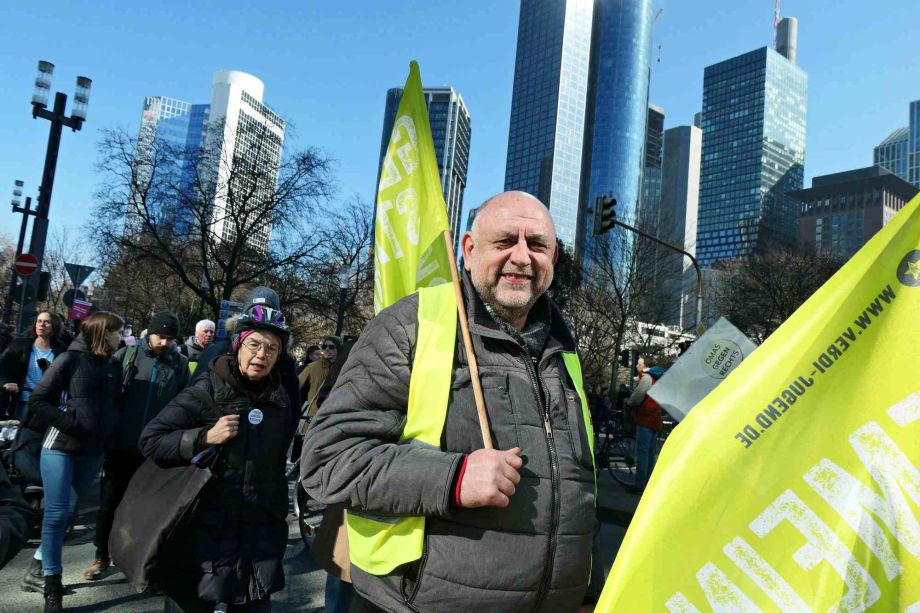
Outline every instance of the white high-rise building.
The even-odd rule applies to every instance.
[[[214,126],[223,121],[223,135],[209,134],[210,138],[221,138],[223,142],[218,169],[218,192],[215,196],[213,216],[215,234],[226,239],[234,238],[235,230],[232,220],[226,211],[226,193],[230,185],[232,170],[236,164],[246,164],[246,173],[232,176],[256,176],[262,183],[255,192],[255,198],[271,198],[275,188],[281,156],[285,125],[283,120],[262,102],[265,85],[257,78],[241,71],[218,71],[213,76],[210,121]],[[263,251],[267,250],[272,224],[272,218],[266,218],[259,228],[248,240],[249,244]]]
[[[658,235],[665,240],[695,255],[700,181],[702,132],[698,127],[685,125],[672,128],[664,131],[664,149]],[[696,277],[689,260],[683,255],[673,252],[666,252],[659,263],[661,268],[659,296],[666,304],[663,323],[688,328],[695,322],[696,297]]]
[[[240,71],[217,71],[212,78],[211,104],[196,104],[161,96],[145,98],[142,112],[137,155],[139,160],[149,155],[155,142],[160,141],[177,150],[201,150],[204,146],[209,152],[189,168],[183,169],[188,190],[200,189],[197,173],[211,173],[217,187],[211,212],[214,233],[225,239],[232,239],[236,232],[232,211],[227,211],[227,192],[238,175],[233,172],[235,165],[243,164],[247,167],[239,174],[251,179],[255,177],[258,183],[253,198],[271,198],[275,188],[280,162],[285,126],[284,121],[263,103],[264,83],[254,76]],[[263,252],[267,250],[272,224],[271,216],[263,216],[255,232],[251,232],[247,243]],[[178,229],[194,221],[180,214],[176,220]],[[126,219],[126,230],[137,224]],[[201,163],[212,167],[202,169]]]

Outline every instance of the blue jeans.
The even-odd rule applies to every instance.
[[[636,464],[635,487],[641,489],[645,488],[655,465],[656,459],[656,455],[658,451],[657,432],[641,425],[636,425]]]
[[[43,575],[56,575],[62,573],[62,555],[63,541],[70,516],[72,503],[92,485],[99,473],[102,460],[102,455],[86,455],[50,450],[42,447],[40,464],[43,483],[45,508],[42,522],[41,541]]]
[[[343,581],[334,575],[327,573],[325,588],[325,613],[347,613],[350,611],[352,598],[354,593],[354,589],[351,583]]]

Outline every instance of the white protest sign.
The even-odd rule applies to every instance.
[[[756,349],[757,345],[742,333],[723,316],[691,345],[690,349],[675,363],[649,391],[648,395],[658,402],[673,418],[679,421],[683,420],[693,407],[707,395]]]

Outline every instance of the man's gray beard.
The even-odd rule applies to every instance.
[[[495,312],[499,316],[506,322],[511,324],[528,315],[535,302],[538,297],[535,297],[524,306],[516,307],[511,307],[503,305],[499,302],[495,293],[495,287],[478,284],[474,279],[473,284],[479,295]]]

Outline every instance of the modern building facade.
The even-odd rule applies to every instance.
[[[650,0],[599,0],[595,5],[590,80],[590,101],[587,134],[586,179],[582,202],[582,218],[587,219],[587,212],[597,196],[608,195],[617,198],[617,218],[629,224],[636,224],[641,208],[644,183],[643,174],[646,164],[647,120],[654,114],[649,112],[649,89],[652,49],[652,25],[654,21],[654,3]],[[615,227],[606,236],[615,244],[628,248],[632,241],[628,231]],[[579,241],[589,252],[593,239],[588,223],[583,223]],[[619,253],[625,263],[629,254]]]
[[[908,160],[909,128],[903,127],[894,131],[873,149],[873,164],[881,166],[905,180],[908,180]]]
[[[874,149],[873,156],[873,163],[882,166],[916,187],[920,188],[920,99],[909,103],[909,122],[907,127],[899,128],[893,132]]]
[[[760,251],[795,244],[798,234],[798,207],[788,193],[801,188],[803,183],[806,123],[807,76],[804,70],[773,49],[764,47],[705,68],[702,119],[703,132],[697,240],[697,254],[701,264],[707,266]],[[795,48],[794,43],[786,42],[786,48]]]
[[[662,169],[664,142],[664,122],[665,118],[664,109],[650,103],[648,109],[645,148],[645,160],[643,170],[642,208],[639,212],[638,219],[640,227],[654,233],[658,232],[661,212],[659,207],[662,193]]]
[[[151,96],[144,99],[137,142],[136,160],[140,161],[155,159],[154,149],[163,149],[163,153],[181,162],[176,182],[183,184],[185,194],[195,191],[195,178],[197,159],[196,152],[201,148],[210,112],[210,104],[196,104],[164,96]],[[192,221],[190,213],[178,205],[169,210],[155,211],[158,218],[162,224],[173,224],[177,232],[181,233]],[[125,221],[126,232],[130,233],[140,229],[139,220],[134,216],[128,216]],[[140,162],[136,167],[142,183],[149,180],[150,167]]]
[[[263,103],[264,85],[257,77],[240,71],[219,71],[213,76],[210,121],[216,126],[222,126],[223,130],[212,131],[209,136],[221,140],[221,150],[213,215],[213,232],[227,240],[235,239],[235,228],[232,220],[233,212],[226,209],[228,190],[237,186],[232,185],[233,180],[247,175],[258,180],[252,198],[265,200],[273,197],[280,165],[285,126],[283,119]],[[247,244],[262,251],[267,251],[272,227],[272,218],[267,218],[255,226],[256,230],[250,233]],[[233,169],[240,164],[246,165],[247,173],[232,173]],[[254,220],[247,220],[247,225]]]
[[[589,67],[594,0],[561,0],[557,2],[538,0],[521,0],[505,180],[505,190],[520,190],[533,194],[548,206],[559,237],[567,247],[574,248],[578,228]]]
[[[447,206],[449,224],[455,250],[459,247],[459,239],[463,232],[461,216],[468,169],[471,138],[471,121],[469,113],[461,95],[451,87],[424,87],[424,94],[444,198]],[[403,92],[403,88],[391,88],[387,93],[378,169],[378,181]]]
[[[505,190],[522,190],[537,196],[548,206],[562,243],[581,257],[591,240],[591,219],[589,213],[597,196],[605,195],[617,198],[619,217],[635,223],[642,199],[651,51],[651,32],[654,15],[653,0],[560,0],[556,2],[521,0],[505,181]]]
[[[848,258],[854,254],[904,207],[920,190],[884,167],[875,165],[870,167],[812,178],[812,188],[793,191],[790,195],[800,203],[800,240],[804,249],[815,252],[828,252]]]
[[[136,155],[138,160],[150,159],[153,148],[164,145],[188,155],[179,156],[183,161],[181,182],[185,184],[188,199],[196,198],[201,194],[192,194],[202,186],[199,176],[211,176],[217,186],[211,212],[214,233],[225,239],[233,239],[234,231],[227,208],[227,196],[234,164],[246,164],[248,177],[260,177],[255,197],[271,198],[277,179],[284,133],[284,121],[261,101],[265,85],[256,77],[240,71],[219,71],[213,75],[211,100],[209,104],[195,104],[167,97],[148,97],[144,100]],[[261,251],[267,250],[272,223],[267,217],[247,242]],[[182,232],[182,223],[190,223],[180,211],[175,218],[177,231]],[[133,231],[137,221],[129,218],[126,222],[126,231]],[[203,152],[205,147],[208,152],[207,156],[198,157],[194,152]],[[171,211],[162,211],[162,215],[169,215]]]
[[[692,254],[696,255],[696,239],[702,139],[702,131],[697,127],[686,125],[664,131],[664,154],[662,166],[662,182],[659,215],[658,236]],[[696,276],[687,257],[669,250],[663,256],[659,263],[659,299],[668,307],[663,310],[662,323],[688,328],[695,322],[695,288]]]

